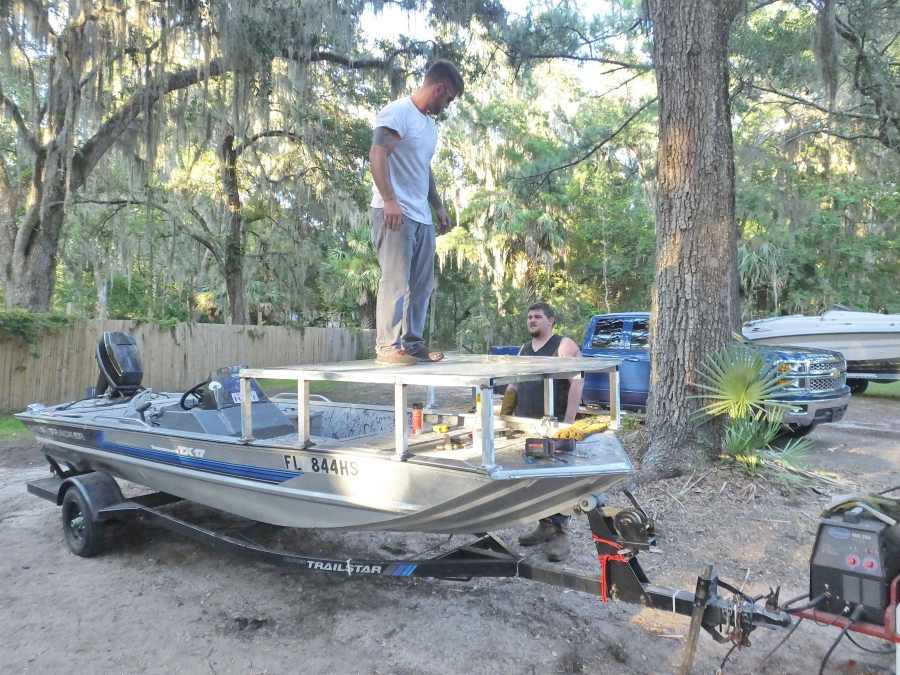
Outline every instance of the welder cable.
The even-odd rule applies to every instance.
[[[895,486],[885,489],[874,494],[878,495],[883,495],[894,491],[900,489],[900,485],[895,485]]]
[[[809,593],[805,593],[790,600],[782,604],[781,607],[782,610],[787,610],[787,608],[799,601],[800,601],[809,597]]]
[[[720,664],[719,672],[724,672],[724,668],[728,660],[731,655],[739,645],[735,642],[726,654]]]
[[[863,651],[874,654],[882,655],[887,654],[891,654],[895,652],[895,647],[893,646],[880,650],[865,647],[857,642],[853,637],[851,633],[848,633],[847,638],[858,648]]]
[[[810,609],[815,609],[820,602],[827,596],[823,593],[818,596],[807,603],[796,608],[788,609],[783,605],[781,609],[785,611],[789,614],[791,614],[803,611]]]
[[[819,675],[823,675],[827,663],[830,657],[842,639],[849,631],[853,624],[857,621],[864,611],[864,606],[860,604],[856,606],[851,615],[847,624],[842,630],[837,638],[826,653],[822,661],[819,671]]]
[[[764,665],[775,652],[788,640],[804,620],[803,618],[800,618],[794,625],[783,639],[762,659],[761,663]]]

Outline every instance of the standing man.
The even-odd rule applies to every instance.
[[[449,229],[449,216],[438,194],[430,164],[437,142],[437,129],[432,117],[442,113],[452,101],[463,93],[464,83],[457,69],[450,61],[437,60],[428,68],[422,85],[410,96],[391,103],[377,114],[369,158],[374,184],[371,206],[372,238],[382,273],[378,289],[376,315],[376,361],[386,364],[403,365],[442,360],[443,354],[429,350],[423,339],[427,309],[434,285],[435,228],[432,217],[432,207],[437,217],[440,235]]]
[[[540,302],[528,307],[527,328],[532,340],[523,344],[519,352],[519,356],[548,356],[581,357],[580,349],[572,339],[552,333],[558,316],[548,303]],[[519,543],[524,546],[542,544],[545,555],[552,562],[559,562],[568,555],[568,543],[566,535],[567,516],[556,514],[540,520],[533,531],[519,538]],[[543,381],[529,381],[507,386],[500,414],[539,418],[544,416]],[[580,376],[566,380],[554,380],[554,417],[568,424],[574,422],[581,400],[584,381]]]

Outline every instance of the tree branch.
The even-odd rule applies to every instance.
[[[166,206],[147,200],[125,198],[106,200],[87,198],[80,198],[73,201],[74,204],[87,204],[124,207],[129,205],[150,207],[161,211],[171,217],[174,222],[181,222],[179,216]],[[221,266],[223,262],[212,240],[188,228],[184,228],[185,233],[209,250]],[[190,211],[209,235],[214,237],[204,219],[192,206]]]
[[[835,131],[826,127],[817,127],[802,130],[790,136],[782,141],[781,145],[784,146],[804,136],[819,134],[823,134],[849,141],[865,139],[879,141],[880,139],[877,135],[869,134],[865,134],[849,135]]]
[[[76,153],[73,162],[72,190],[82,186],[87,176],[99,160],[127,129],[129,124],[145,109],[154,104],[161,96],[176,90],[183,89],[210,78],[218,77],[230,71],[236,72],[240,69],[226,64],[222,59],[214,59],[205,67],[192,67],[166,75],[160,82],[148,85],[134,94],[130,100],[106,121]],[[407,50],[398,50],[386,59],[358,59],[328,51],[315,52],[307,56],[283,53],[282,57],[302,62],[323,62],[345,66],[352,69],[384,68],[398,53],[415,52],[418,46]]]
[[[5,94],[2,88],[2,84],[0,84],[0,104],[3,104],[10,112],[17,128],[20,134],[24,139],[28,145],[35,153],[39,153],[41,149],[40,145],[33,133],[29,130],[24,118],[19,108],[14,101]]]
[[[559,53],[551,52],[545,53],[517,53],[515,56],[520,60],[550,60],[555,59],[568,60],[572,60],[580,62],[592,62],[620,66],[623,68],[647,71],[653,70],[653,66],[649,64],[639,64],[601,57],[587,56],[579,56],[562,52]]]
[[[761,86],[751,83],[747,83],[748,87],[784,98],[792,101],[796,103],[816,110],[825,114],[865,120],[870,121],[876,121],[880,118],[876,115],[870,115],[838,111],[831,111],[827,108],[812,101],[781,91]]]
[[[589,98],[600,99],[617,90],[628,85],[634,80],[644,75],[644,72],[640,72],[633,75],[622,82],[603,92],[599,94],[593,95]]]
[[[235,155],[239,157],[242,152],[262,138],[277,137],[282,137],[287,138],[299,144],[302,143],[302,138],[294,132],[283,130],[268,130],[252,136],[234,149]]]
[[[647,101],[634,111],[621,125],[591,148],[584,154],[577,158],[563,164],[542,172],[535,174],[526,176],[516,177],[515,180],[527,180],[540,179],[540,183],[546,181],[553,173],[561,171],[576,165],[586,160],[598,151],[606,144],[627,128],[630,123],[651,105],[657,101],[655,97]]]

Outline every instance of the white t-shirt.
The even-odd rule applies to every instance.
[[[409,96],[389,104],[377,114],[374,127],[386,127],[396,132],[401,139],[389,157],[389,164],[391,183],[402,212],[409,219],[426,224],[432,224],[431,210],[428,200],[430,166],[437,142],[437,129],[433,120],[418,110]],[[371,204],[372,208],[384,208],[384,203],[381,195],[373,182],[373,194]]]

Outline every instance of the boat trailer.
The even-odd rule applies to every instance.
[[[528,561],[493,534],[481,533],[476,540],[427,559],[398,559],[328,558],[269,548],[242,536],[234,536],[201,526],[163,511],[162,507],[181,501],[179,497],[159,492],[125,498],[114,478],[103,472],[71,474],[52,466],[56,475],[27,483],[28,492],[62,506],[63,529],[67,546],[76,554],[87,558],[102,551],[104,527],[107,523],[135,520],[156,525],[220,549],[242,554],[264,562],[302,572],[312,572],[351,577],[413,577],[465,581],[478,577],[511,577],[528,579],[568,589],[594,594],[605,604],[611,599],[692,617],[680,673],[690,672],[701,627],[717,641],[747,647],[750,633],[757,627],[784,628],[793,623],[790,614],[777,607],[778,591],[753,598],[717,577],[711,565],[698,577],[694,593],[651,585],[638,560],[638,553],[656,544],[654,524],[629,492],[625,492],[633,506],[625,508],[612,508],[601,495],[584,498],[577,509],[587,517],[599,564],[599,576],[588,576]]]

